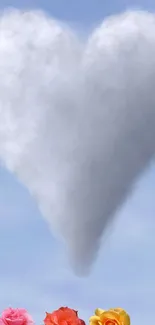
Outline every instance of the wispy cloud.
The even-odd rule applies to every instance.
[[[155,288],[154,284],[155,264],[154,250],[155,240],[154,234],[155,228],[155,219],[154,186],[155,176],[153,167],[138,184],[132,197],[118,214],[117,222],[107,231],[106,241],[103,242],[98,258],[91,275],[85,279],[76,278],[69,269],[64,247],[57,240],[52,237],[46,224],[42,219],[35,202],[30,196],[27,190],[16,180],[15,176],[11,175],[4,170],[0,170],[0,260],[1,264],[0,271],[1,284],[0,289],[0,302],[1,310],[9,305],[28,308],[36,320],[36,324],[41,324],[46,310],[50,311],[62,305],[68,305],[79,310],[80,314],[86,321],[96,307],[107,308],[118,305],[127,309],[132,317],[132,325],[153,323],[153,316]],[[16,6],[20,5],[17,0]]]

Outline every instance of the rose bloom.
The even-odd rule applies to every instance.
[[[90,325],[130,325],[130,318],[128,314],[121,308],[117,308],[113,309],[110,309],[107,311],[100,309],[96,309],[95,314],[94,316],[90,317],[89,322]]]
[[[77,311],[74,310],[67,307],[62,307],[57,310],[51,313],[46,313],[46,317],[44,320],[44,324],[47,325],[85,325],[85,323],[83,320],[79,319]]]
[[[31,317],[27,312],[25,309],[17,309],[9,308],[4,310],[0,318],[0,325],[30,325],[34,324],[34,322]]]

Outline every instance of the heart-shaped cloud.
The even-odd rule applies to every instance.
[[[30,12],[12,11],[1,14],[0,22],[0,156],[2,161],[8,169],[17,174],[18,178],[26,185],[31,193],[35,196],[43,215],[53,230],[60,234],[67,244],[73,267],[78,272],[88,271],[97,252],[101,237],[107,225],[112,219],[117,210],[130,192],[136,179],[148,164],[153,157],[155,150],[154,140],[155,134],[155,15],[143,12],[129,12],[106,20],[90,36],[85,44],[64,24],[53,20],[40,12]]]

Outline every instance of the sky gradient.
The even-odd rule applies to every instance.
[[[133,325],[139,324],[143,325],[152,321],[152,312],[154,304],[155,287],[154,283],[155,265],[154,248],[155,244],[155,220],[154,185],[155,177],[154,166],[151,166],[137,183],[131,197],[119,213],[114,225],[108,230],[106,240],[102,245],[98,259],[89,277],[82,279],[75,277],[69,267],[66,254],[60,241],[53,236],[42,217],[34,200],[25,188],[18,181],[15,176],[10,174],[1,167],[0,172],[0,259],[1,263],[0,272],[0,309],[10,306],[27,308],[39,325],[42,321],[45,311],[50,311],[62,305],[67,305],[79,310],[80,317],[85,319],[86,321],[96,307],[105,308],[120,306],[128,310],[132,320]],[[97,1],[80,0],[76,2],[71,0],[44,1],[16,0],[9,1],[1,0],[0,8],[4,9],[10,6],[18,8],[36,8],[44,10],[53,17],[71,22],[77,28],[86,32],[101,21],[108,15],[117,13],[128,8],[138,7],[151,11],[155,9],[153,1],[121,1]]]

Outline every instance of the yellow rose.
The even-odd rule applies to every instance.
[[[118,308],[110,309],[107,311],[103,310],[98,308],[98,309],[95,310],[95,315],[91,317],[90,316],[89,323],[91,325],[130,325],[130,318],[128,314],[122,308]]]

